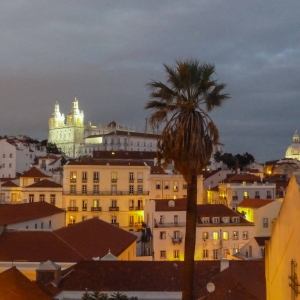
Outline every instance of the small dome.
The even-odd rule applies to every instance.
[[[300,160],[300,149],[299,136],[296,129],[294,136],[293,134],[293,143],[287,148],[285,157],[288,158],[296,159]]]

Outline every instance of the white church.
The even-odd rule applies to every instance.
[[[92,123],[84,124],[84,112],[80,110],[77,98],[75,97],[71,111],[66,116],[60,112],[58,102],[54,106],[54,111],[49,119],[48,142],[55,143],[68,157],[92,156],[93,151],[117,151],[121,150],[128,151],[156,151],[158,134],[146,132],[139,132],[134,129],[134,127],[122,126],[113,121],[107,125],[92,125]]]

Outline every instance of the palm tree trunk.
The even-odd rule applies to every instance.
[[[187,184],[187,199],[186,220],[186,224],[184,261],[182,283],[182,300],[191,300],[195,298],[193,298],[194,274],[194,258],[196,238],[196,233],[197,211],[197,174],[191,175],[191,180]]]

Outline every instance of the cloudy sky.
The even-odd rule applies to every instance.
[[[287,147],[291,144],[294,131],[300,127],[300,1],[280,0],[246,0],[179,0],[132,0],[82,1],[68,0],[60,1],[26,0],[0,1],[0,135],[24,134],[41,140],[47,138],[47,125],[57,100],[62,113],[70,111],[75,94],[79,101],[80,109],[84,110],[86,122],[91,120],[93,124],[116,122],[144,129],[148,112],[143,109],[150,95],[145,86],[151,79],[164,81],[163,63],[173,65],[176,60],[195,58],[203,62],[214,63],[216,67],[216,79],[227,84],[226,91],[232,96],[221,108],[217,108],[211,115],[220,130],[221,142],[225,144],[225,151],[235,154],[249,152],[260,162],[283,157]]]

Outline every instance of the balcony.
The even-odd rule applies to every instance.
[[[143,183],[143,179],[137,179],[138,184],[139,183]]]
[[[112,177],[111,182],[112,183],[117,183],[117,179],[115,178],[113,179]]]
[[[136,207],[135,206],[135,210],[143,210],[143,206],[141,205]]]
[[[132,211],[135,209],[134,206],[129,206],[129,210]]]
[[[160,223],[155,223],[154,226],[156,228],[163,228],[178,227],[185,227],[186,225],[186,223],[184,222],[167,223],[164,222],[158,222]]]
[[[80,196],[85,195],[83,196],[90,195],[100,195],[104,196],[117,195],[122,196],[122,195],[126,196],[133,195],[149,195],[149,191],[88,191],[85,193],[73,191],[63,191],[63,195],[73,195]]]
[[[115,227],[119,227],[119,223],[111,223],[111,224],[117,226]]]
[[[141,228],[143,227],[142,222],[137,222],[133,224],[135,225],[133,226]]]
[[[87,182],[87,178],[82,178],[82,183],[86,183]]]
[[[182,243],[182,239],[184,238],[181,237],[174,237],[170,238],[172,239],[173,246],[175,244],[181,244]]]
[[[91,207],[91,211],[102,211],[102,208],[100,207]]]
[[[68,207],[68,211],[78,211],[78,207]]]
[[[82,206],[82,211],[87,211],[87,207],[85,205],[83,208]]]
[[[134,179],[132,178],[133,179],[129,179],[129,183],[134,183]]]
[[[99,179],[95,178],[93,180],[94,183],[99,183]]]
[[[238,196],[232,196],[232,200],[238,200]]]
[[[109,211],[119,211],[119,207],[109,207]]]

